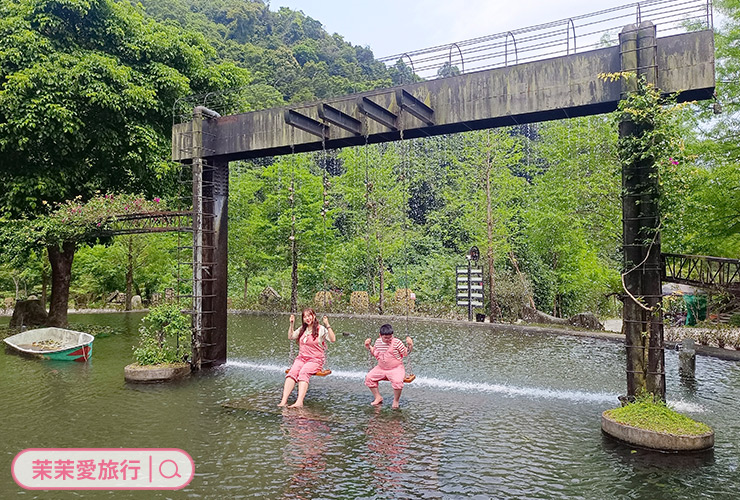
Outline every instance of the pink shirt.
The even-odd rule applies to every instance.
[[[298,355],[308,358],[320,359],[324,359],[326,346],[325,341],[326,336],[328,333],[326,329],[323,325],[320,325],[318,331],[318,335],[315,340],[311,328],[307,328],[303,335],[298,341],[299,347],[299,351]],[[300,333],[300,327],[293,332],[292,338],[296,339]]]

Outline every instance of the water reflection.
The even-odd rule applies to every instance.
[[[693,472],[700,468],[714,465],[714,449],[696,452],[669,453],[632,446],[602,433],[602,446],[610,455],[619,459],[623,464],[639,470],[658,469],[673,471]]]
[[[330,428],[317,412],[304,407],[305,408],[284,409],[282,417],[281,430],[288,441],[283,452],[284,463],[291,474],[283,493],[283,498],[311,499],[317,490],[321,490],[326,478],[326,472],[327,464],[326,455],[331,439]]]
[[[402,413],[398,411],[389,412],[380,408],[374,408],[367,425],[366,432],[368,454],[367,459],[372,466],[373,483],[376,487],[376,492],[383,498],[400,498],[404,496],[404,474],[408,472],[407,468],[409,461],[409,442],[415,438]]]

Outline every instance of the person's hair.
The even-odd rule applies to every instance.
[[[311,308],[307,308],[302,311],[301,316],[302,325],[296,342],[299,342],[302,336],[305,332],[308,326],[303,320],[305,313],[310,312],[314,316],[314,320],[312,326],[312,335],[315,340],[318,336],[318,327],[319,327],[315,312]]]
[[[393,328],[390,324],[385,324],[380,327],[380,335],[391,335],[394,333]]]

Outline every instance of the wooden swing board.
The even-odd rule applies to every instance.
[[[336,420],[329,415],[324,414],[320,411],[313,408],[305,407],[297,408],[270,406],[261,401],[257,401],[252,397],[246,397],[242,398],[229,400],[220,405],[225,408],[240,410],[252,413],[280,416],[291,418],[298,418],[326,422],[333,422]]]
[[[322,369],[315,373],[313,376],[324,377],[331,374],[333,372],[329,369]],[[287,375],[290,371],[290,368],[284,370]]]

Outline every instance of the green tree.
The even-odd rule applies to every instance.
[[[366,146],[362,149],[348,149],[341,153],[346,169],[346,175],[338,181],[338,189],[343,202],[353,214],[352,218],[353,234],[364,239],[365,259],[359,258],[353,260],[366,270],[368,292],[374,296],[377,284],[379,313],[383,314],[390,261],[403,250],[403,228],[408,204],[405,178],[408,174],[403,167],[400,146],[384,144],[377,146]],[[356,241],[350,245],[350,254],[356,257],[363,245]]]
[[[163,188],[173,184],[170,165],[162,158],[168,157],[172,106],[175,100],[194,91],[211,90],[247,81],[248,72],[228,64],[206,69],[205,62],[212,50],[201,36],[175,27],[158,23],[127,4],[110,0],[24,0],[0,3],[0,149],[3,161],[0,177],[5,189],[0,193],[0,214],[10,217],[32,216],[45,213],[45,203],[59,203],[65,200],[89,200],[98,190],[161,193]],[[71,268],[78,241],[56,241],[47,248],[52,272],[52,321],[65,322]]]
[[[572,119],[540,126],[538,139],[525,148],[525,159],[531,180],[523,213],[528,261],[523,263],[525,269],[539,269],[535,280],[535,297],[538,307],[559,316],[597,308],[605,295],[617,289],[618,281],[620,236],[621,232],[619,203],[620,181],[616,155],[616,135],[612,121],[604,117]]]
[[[715,28],[717,101],[701,103],[674,115],[674,126],[683,140],[673,151],[673,161],[664,160],[661,164],[664,197],[661,208],[664,216],[663,241],[664,249],[669,252],[709,255],[734,258],[740,254],[740,147],[737,140],[740,129],[740,18],[740,2],[736,0],[720,0],[713,5],[723,14],[723,24]],[[713,113],[722,109],[720,114]]]

